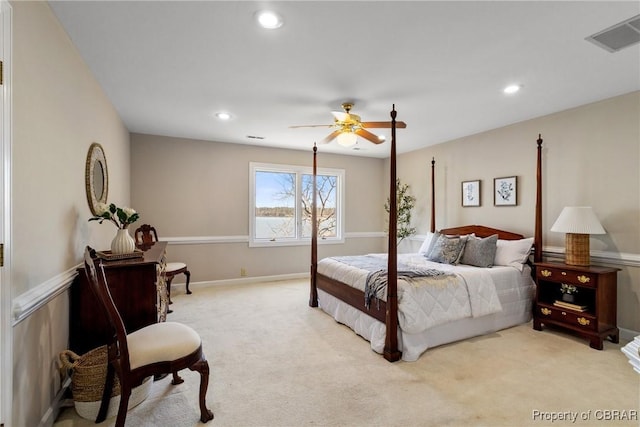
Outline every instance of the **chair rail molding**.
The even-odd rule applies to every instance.
[[[620,252],[604,251],[599,251],[591,250],[591,260],[597,263],[603,263],[622,266],[640,267],[640,254],[636,254]],[[543,255],[552,258],[564,258],[565,250],[563,247],[547,246],[543,248]]]
[[[171,245],[183,245],[206,244],[217,244],[240,243],[249,243],[249,235],[233,235],[231,236],[196,236],[174,237],[164,237],[160,240],[166,241]],[[349,232],[345,233],[345,238],[349,239],[364,238],[377,238],[386,237],[386,233],[382,232],[377,232]]]
[[[74,279],[78,275],[77,270],[81,265],[79,264],[56,276],[51,278],[37,286],[20,295],[13,300],[12,315],[12,326],[14,327],[27,318],[34,312],[48,303],[61,294],[69,289]]]

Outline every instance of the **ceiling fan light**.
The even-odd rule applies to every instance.
[[[522,87],[522,85],[517,84],[513,84],[504,88],[503,91],[504,93],[509,95],[517,93]]]
[[[260,26],[266,29],[275,29],[279,28],[283,25],[283,21],[281,17],[277,13],[270,11],[260,11],[256,13],[256,18]]]
[[[337,141],[341,146],[348,147],[353,146],[357,141],[357,136],[355,133],[349,132],[343,132],[337,136]]]

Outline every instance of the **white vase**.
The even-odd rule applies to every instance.
[[[130,235],[127,229],[118,229],[116,235],[111,243],[111,254],[125,254],[134,252],[135,248],[135,240]]]

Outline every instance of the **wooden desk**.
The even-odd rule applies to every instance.
[[[166,286],[164,282],[165,254],[167,242],[158,242],[144,252],[143,258],[105,262],[105,274],[111,295],[129,333],[154,323],[165,320],[167,308]],[[70,317],[70,349],[80,354],[105,344],[112,333],[106,317],[87,281],[84,268],[78,269],[78,275],[71,286]]]

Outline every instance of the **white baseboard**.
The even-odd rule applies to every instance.
[[[628,329],[623,328],[619,328],[620,336],[620,341],[621,343],[625,343],[633,341],[635,337],[640,336],[640,332]]]
[[[290,273],[292,274],[287,274],[268,276],[244,277],[240,278],[216,280],[210,281],[190,282],[190,288],[192,287],[201,288],[213,286],[230,285],[236,285],[263,282],[268,282],[286,280],[300,279],[309,278],[309,273]],[[185,287],[185,282],[172,283],[172,289],[176,286]]]
[[[53,425],[59,414],[63,406],[64,399],[64,395],[71,384],[71,378],[67,377],[61,386],[61,388],[56,395],[50,406],[44,414],[41,419],[38,427],[48,427]]]

